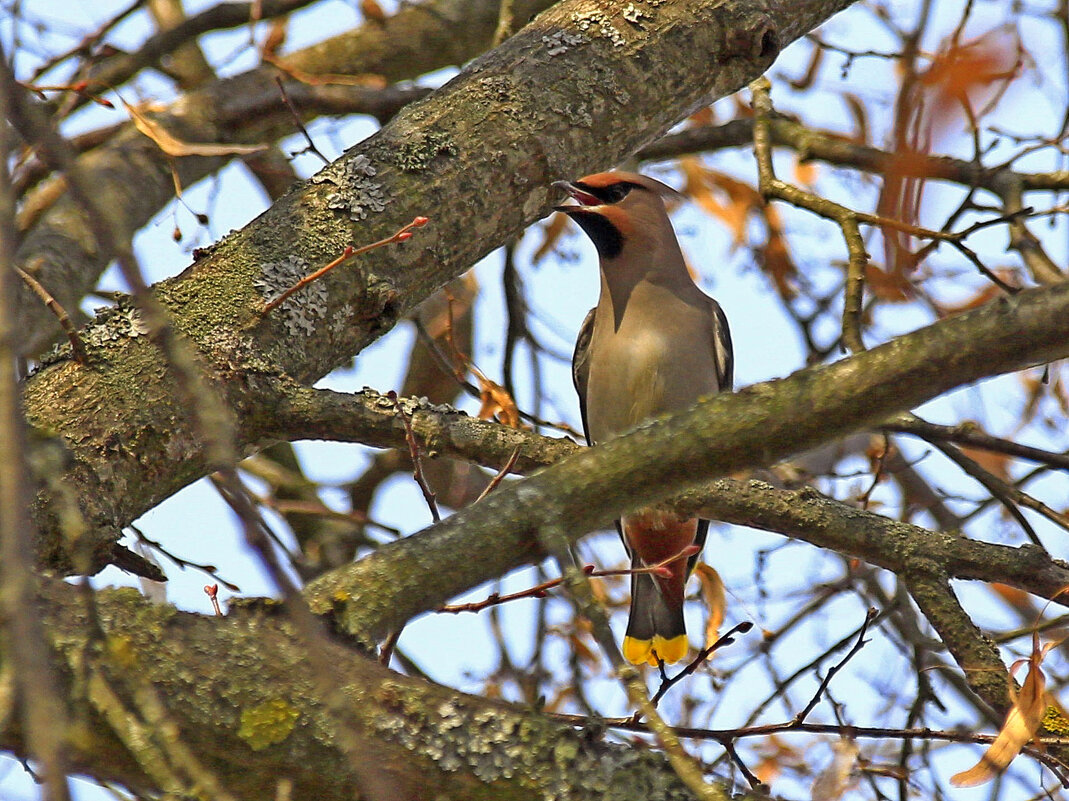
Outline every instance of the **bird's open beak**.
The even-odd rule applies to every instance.
[[[587,192],[567,181],[554,181],[553,186],[566,192],[579,205],[563,205],[554,207],[556,211],[568,212],[582,207],[602,205],[602,201],[595,196]]]

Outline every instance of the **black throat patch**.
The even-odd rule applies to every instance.
[[[569,214],[588,236],[594,244],[600,256],[604,259],[611,259],[619,255],[622,250],[624,242],[624,237],[617,227],[599,213],[582,209],[574,209],[568,208]]]

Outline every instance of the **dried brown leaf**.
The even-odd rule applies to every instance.
[[[386,22],[387,16],[383,9],[376,0],[360,0],[359,7],[364,18],[370,20],[380,23]]]
[[[272,56],[276,56],[284,43],[285,43],[287,35],[287,17],[280,17],[272,21],[267,36],[261,48],[261,59],[265,53]]]
[[[718,638],[718,633],[725,617],[726,605],[726,595],[724,583],[718,572],[711,566],[699,560],[694,571],[700,582],[701,592],[708,614],[705,630],[705,647],[711,646]]]
[[[866,286],[877,299],[892,303],[908,302],[916,296],[915,289],[902,268],[904,265],[900,263],[897,269],[887,271],[870,262],[865,268],[866,280]]]
[[[1015,662],[1010,671],[1010,682],[1017,668],[1023,663],[1028,663],[1028,672],[1020,692],[1017,696],[997,737],[976,765],[951,777],[950,782],[957,787],[970,787],[979,785],[991,780],[1008,766],[1037,731],[1042,721],[1046,708],[1045,676],[1040,667],[1053,642],[1040,647],[1037,633],[1033,632],[1033,650],[1028,659]]]
[[[504,425],[514,428],[522,428],[522,423],[518,408],[513,398],[502,386],[489,379],[480,372],[475,372],[480,385],[480,398],[481,404],[478,414],[479,419],[487,420],[496,419]]]
[[[154,141],[165,154],[175,157],[188,156],[215,156],[240,155],[258,152],[266,149],[267,145],[247,145],[192,143],[185,142],[172,135],[164,126],[144,114],[126,101],[121,101],[131,117],[136,128],[143,134]]]

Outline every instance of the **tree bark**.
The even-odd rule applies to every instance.
[[[288,194],[247,227],[225,238],[178,277],[155,286],[156,297],[170,310],[176,330],[193,343],[216,390],[226,398],[236,423],[232,438],[238,451],[247,453],[265,445],[261,433],[272,410],[259,404],[258,388],[284,374],[309,383],[347,360],[430,293],[542,215],[553,200],[550,181],[609,166],[657,136],[696,106],[740,88],[769,65],[779,49],[849,2],[665,2],[627,8],[569,0],[544,13],[500,47],[472,63],[459,76],[424,101],[412,105],[375,135]],[[199,405],[147,338],[137,310],[128,306],[104,313],[82,332],[92,363],[86,369],[60,355],[26,383],[28,419],[37,430],[62,432],[71,458],[63,479],[72,489],[87,528],[80,541],[93,570],[111,560],[121,528],[164,499],[209,471],[204,435],[192,411]],[[265,299],[338,256],[346,247],[385,237],[419,213],[433,219],[407,243],[376,251],[336,270],[262,318]],[[70,570],[58,521],[66,515],[41,492],[37,509],[44,561],[57,569]]]

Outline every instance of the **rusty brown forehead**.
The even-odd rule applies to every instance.
[[[617,183],[626,182],[641,183],[641,177],[631,173],[616,171],[610,171],[589,175],[579,179],[578,183],[585,184],[593,188],[604,188]]]

